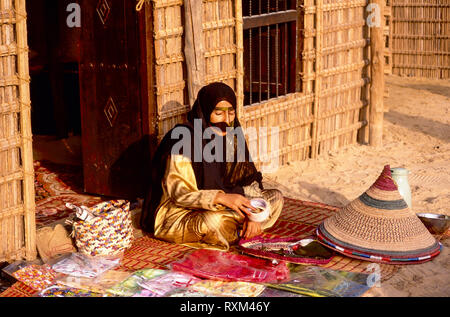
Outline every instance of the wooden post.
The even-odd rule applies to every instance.
[[[235,1],[235,8],[236,30],[236,45],[237,49],[236,54],[236,62],[237,68],[236,81],[236,85],[235,90],[237,98],[237,114],[239,119],[244,119],[244,95],[243,80],[244,74],[243,51],[243,26],[242,5],[242,1]],[[241,125],[242,123],[246,129],[247,122],[245,120],[241,120]]]
[[[320,95],[322,82],[321,84],[322,60],[323,30],[323,0],[316,0],[316,14],[315,43],[316,46],[315,51],[315,73],[314,96],[314,100],[313,111],[314,121],[312,127],[312,134],[311,157],[314,159],[318,157],[319,153],[320,141],[319,143],[320,132],[319,128],[320,122],[319,115],[320,117],[320,104],[321,100]]]
[[[383,129],[384,107],[384,41],[383,35],[384,25],[384,5],[385,0],[372,0],[371,2],[373,11],[371,16],[379,14],[379,17],[375,17],[375,20],[368,20],[370,31],[371,69],[370,103],[369,117],[369,144],[372,146],[378,147],[382,146]]]
[[[187,81],[189,100],[191,108],[195,100],[198,92],[204,84],[205,71],[204,60],[203,39],[202,14],[203,10],[202,5],[203,5],[202,1],[186,0],[184,5],[185,15],[185,54],[187,70]]]
[[[31,117],[31,107],[29,81],[28,50],[26,19],[26,11],[25,0],[15,0],[15,6],[17,14],[17,21],[16,28],[18,53],[17,57],[18,69],[18,76],[20,80],[19,91],[20,109],[21,107],[20,123],[22,134],[22,160],[24,176],[23,183],[23,193],[25,236],[25,256],[27,260],[33,260],[37,257],[36,246],[35,204],[34,174],[32,142]]]

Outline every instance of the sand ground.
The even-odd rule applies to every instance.
[[[320,202],[336,206],[343,206],[356,198],[372,184],[381,172],[384,165],[388,164],[392,167],[405,167],[410,171],[409,182],[412,193],[412,208],[415,213],[426,212],[450,215],[450,81],[425,80],[390,76],[385,80],[390,95],[384,100],[389,111],[385,113],[383,147],[377,148],[357,144],[325,154],[318,159],[291,163],[272,174],[265,176],[266,187],[279,187],[286,196],[309,201]],[[450,238],[443,241],[444,248],[442,253],[432,261],[427,263],[402,267],[397,274],[378,288],[373,288],[366,296],[450,296]],[[50,159],[56,162],[80,164],[80,140],[76,138],[50,142],[49,139],[35,138],[35,159]],[[50,153],[59,153],[50,157],[46,157]]]
[[[390,95],[384,100],[389,111],[385,113],[383,143],[382,149],[358,144],[327,153],[318,159],[291,163],[272,174],[266,176],[267,185],[280,187],[285,195],[295,198],[338,206],[343,206],[359,196],[374,182],[381,172],[384,165],[388,164],[392,167],[404,167],[410,171],[409,179],[412,195],[412,208],[415,213],[424,212],[450,215],[450,81],[444,81],[406,78],[391,75],[385,80]],[[422,264],[402,267],[395,276],[370,292],[368,296],[450,296],[450,238],[443,241],[444,251],[433,261]]]

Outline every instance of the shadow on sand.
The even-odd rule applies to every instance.
[[[385,113],[385,119],[394,124],[403,126],[411,130],[420,132],[431,136],[439,139],[445,142],[450,142],[450,125],[433,120],[418,116],[414,116],[390,110],[392,111]]]
[[[282,191],[283,195],[290,198],[303,200],[310,201],[319,202],[333,206],[338,207],[342,207],[346,205],[351,202],[345,196],[337,192],[333,191],[328,188],[305,182],[299,182],[290,188],[281,184],[269,177],[264,179],[264,188],[276,188]],[[299,188],[303,189],[307,191],[307,193],[301,193],[297,190],[292,188]],[[312,195],[315,199],[307,198],[307,196],[311,197]]]
[[[448,85],[444,85],[434,84],[436,85],[430,84],[413,84],[413,83],[405,85],[399,84],[395,82],[390,82],[389,85],[394,85],[398,87],[412,89],[422,90],[426,90],[433,94],[441,95],[445,97],[450,98],[450,90]]]

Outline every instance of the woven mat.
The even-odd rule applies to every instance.
[[[33,297],[36,293],[36,291],[28,286],[21,282],[18,282],[12,285],[12,286],[2,293],[1,292],[0,297]]]
[[[67,203],[71,203],[75,205],[84,205],[90,207],[104,200],[101,197],[83,194],[83,175],[81,166],[76,166],[63,164],[59,164],[47,161],[34,161],[35,181],[35,190],[36,194],[35,198],[36,206],[36,226],[38,229],[62,220],[72,215],[75,212],[64,205]]]
[[[315,229],[322,221],[338,210],[338,208],[319,203],[307,202],[289,198],[285,198],[285,202],[282,214],[276,224],[262,236],[267,237],[276,238],[293,237],[301,239],[309,236],[314,235]],[[153,238],[149,236],[145,236],[135,241],[130,249],[125,254],[121,269],[135,270],[146,268],[152,268],[167,269],[167,265],[174,261],[181,259],[185,254],[193,251],[192,248],[165,242]],[[364,261],[337,255],[327,264],[320,266],[330,269],[361,273],[369,273],[368,268],[371,262]],[[398,271],[399,267],[394,265],[379,264],[382,281],[386,281],[390,278]]]
[[[49,197],[36,202],[36,209],[35,213],[36,225],[37,229],[65,219],[74,214],[73,210],[66,207],[65,204],[70,203],[76,205],[83,205],[89,207],[96,205],[104,200],[100,197],[87,195],[77,194],[61,194],[63,195]]]
[[[264,233],[264,237],[289,237],[304,238],[314,234],[315,228],[325,219],[338,210],[338,208],[318,203],[306,202],[289,198],[285,198],[285,202],[282,214],[277,222],[268,232]],[[188,253],[195,250],[185,246],[169,243],[155,239],[149,236],[145,236],[135,240],[131,248],[126,251],[121,265],[118,269],[132,271],[147,268],[167,269],[167,265],[182,258]],[[368,273],[367,268],[372,263],[336,255],[332,261],[321,267],[337,270],[362,273]],[[34,292],[22,283],[18,282],[10,288],[0,295],[0,297],[11,297],[32,296]],[[385,281],[392,277],[398,270],[399,266],[379,264],[382,281]]]
[[[36,200],[37,201],[50,197],[65,194],[69,194],[82,193],[83,187],[83,175],[81,166],[77,166],[62,164],[58,164],[47,161],[34,161],[35,182]]]

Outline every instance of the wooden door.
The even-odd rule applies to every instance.
[[[142,36],[134,1],[126,0],[84,0],[82,4],[82,28],[80,58],[80,83],[84,180],[85,192],[128,199],[142,197],[146,180],[147,170],[149,166],[150,150],[148,139],[149,128],[148,105],[145,98],[140,97],[148,95],[141,77],[143,68],[152,70],[141,62],[142,53],[140,47]]]

